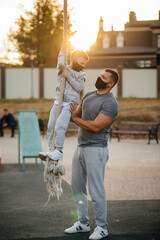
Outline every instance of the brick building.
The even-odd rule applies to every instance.
[[[160,63],[160,10],[159,13],[159,19],[157,20],[138,21],[135,12],[129,12],[129,22],[126,23],[124,31],[114,31],[113,25],[111,31],[104,31],[103,26],[103,20],[101,16],[99,24],[99,29],[96,41],[94,45],[93,44],[89,51],[90,60],[88,64],[88,68],[103,68],[107,67],[116,68],[120,66],[124,68],[156,68]]]

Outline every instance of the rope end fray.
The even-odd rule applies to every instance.
[[[44,181],[46,185],[46,188],[49,194],[48,200],[47,201],[44,206],[45,207],[49,202],[51,197],[56,196],[58,201],[63,194],[62,183],[62,177],[65,173],[65,167],[57,161],[50,160],[47,156],[44,170]]]

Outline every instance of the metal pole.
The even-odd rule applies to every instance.
[[[31,49],[29,51],[30,55],[31,67],[31,98],[35,97],[33,95],[33,74],[34,64],[33,59],[34,61],[34,56],[35,50]]]
[[[21,156],[21,151],[20,153],[21,148],[20,141],[20,127],[18,122],[18,164],[20,164]],[[19,112],[18,115],[19,117]]]
[[[33,60],[31,60],[31,98],[33,98]]]
[[[63,30],[63,40],[65,43],[65,65],[64,65],[66,69],[67,61],[67,0],[64,0],[64,7],[63,9],[64,13]],[[65,83],[65,78],[62,78],[61,84],[61,88],[60,93],[58,106],[56,115],[56,119],[55,122],[56,122],[58,118],[61,111],[61,109],[63,98],[64,91],[66,82]],[[52,145],[52,150],[56,149],[55,148],[55,140],[56,134],[54,130],[53,142]]]

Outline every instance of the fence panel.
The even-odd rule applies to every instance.
[[[11,69],[13,68],[9,69],[6,69],[6,98],[11,99],[21,98],[24,99],[30,98],[32,97],[31,88],[32,81],[31,72],[32,70],[29,68],[19,68]],[[38,68],[34,68],[33,71],[33,97],[35,98],[39,98],[39,70]]]
[[[123,69],[122,72],[122,82],[122,97],[128,97],[147,98],[156,98],[157,96],[157,70],[155,69]]]

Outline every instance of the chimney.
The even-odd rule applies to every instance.
[[[136,13],[132,11],[129,13],[129,23],[135,23],[137,21],[136,17]]]
[[[101,15],[99,22],[99,29],[103,30],[103,20]]]
[[[113,23],[111,26],[111,31],[114,31],[113,27]]]

